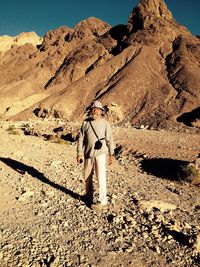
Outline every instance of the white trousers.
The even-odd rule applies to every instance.
[[[84,175],[86,186],[86,195],[89,199],[93,200],[93,194],[94,190],[93,183],[93,178],[95,173],[98,180],[99,186],[99,200],[101,204],[106,205],[107,203],[107,195],[106,176],[106,154],[101,154],[95,157],[86,159],[85,158],[84,165]]]

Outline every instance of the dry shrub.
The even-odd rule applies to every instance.
[[[187,164],[189,165],[181,166],[182,172],[182,176],[184,180],[189,182],[193,184],[200,184],[200,171],[198,167],[194,164],[192,163]]]
[[[20,133],[18,129],[16,129],[14,125],[11,125],[5,130],[8,131],[9,134],[15,135],[19,135]]]
[[[196,119],[193,123],[192,121],[192,126],[195,127],[200,128],[200,119]]]
[[[47,137],[46,135],[46,140],[47,140],[53,143],[61,144],[65,144],[65,145],[69,143],[67,141],[62,139],[61,137],[53,135],[48,135]]]

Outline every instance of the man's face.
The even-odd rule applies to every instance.
[[[94,107],[95,108],[92,108],[91,112],[93,119],[95,119],[101,116],[102,114],[102,109]]]

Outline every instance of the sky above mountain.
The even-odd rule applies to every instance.
[[[128,18],[133,9],[139,2],[139,0],[62,0],[20,0],[16,1],[10,0],[1,0],[0,15],[0,35],[9,35],[14,36],[22,32],[34,31],[41,36],[42,36],[48,31],[59,27],[65,25],[71,28],[73,27],[82,20],[92,16],[102,20],[113,26],[120,24],[127,24]],[[165,0],[165,2],[172,13],[176,21],[188,28],[194,35],[200,35],[200,21],[199,16],[200,4],[200,0]]]

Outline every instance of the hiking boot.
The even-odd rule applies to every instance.
[[[103,210],[108,210],[109,206],[108,205],[98,204],[92,204],[91,207],[92,210],[100,211]]]

